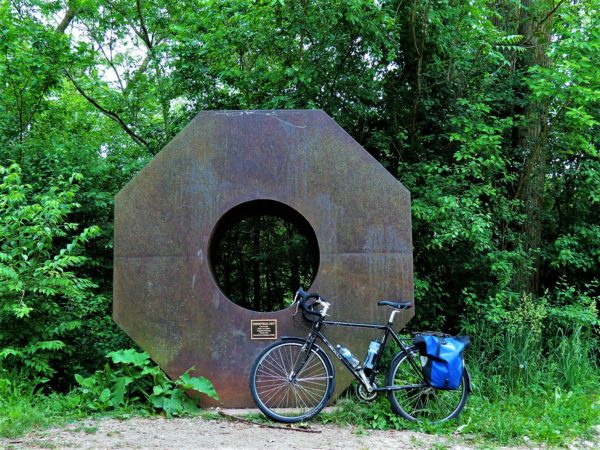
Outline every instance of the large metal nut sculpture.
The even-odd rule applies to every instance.
[[[114,320],[174,379],[194,365],[196,373],[212,380],[220,397],[219,405],[229,407],[254,406],[248,387],[249,369],[257,354],[276,337],[288,335],[305,335],[306,331],[293,317],[293,308],[268,313],[251,311],[236,305],[221,292],[212,274],[209,255],[211,238],[222,217],[238,206],[257,200],[268,202],[276,215],[278,206],[286,205],[302,215],[313,229],[318,242],[320,263],[313,285],[304,288],[319,292],[333,303],[331,314],[335,320],[384,321],[390,311],[376,305],[379,299],[413,299],[413,287],[410,193],[323,111],[233,111],[200,113],[136,176],[117,195],[115,204],[114,263]],[[360,358],[364,357],[373,332],[335,327],[325,331],[337,342],[343,342]],[[335,398],[353,381],[338,362]],[[251,320],[265,320],[267,325],[277,322],[277,330],[267,326],[267,334],[252,336]],[[400,329],[414,314],[411,309],[395,320]],[[214,406],[214,402],[201,397],[201,404]]]

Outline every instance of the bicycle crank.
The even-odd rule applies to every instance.
[[[359,398],[360,399],[365,402],[370,402],[374,401],[377,397],[378,393],[377,391],[368,392],[367,390],[362,384],[358,383],[356,386],[356,394]],[[373,388],[377,388],[377,385],[374,383],[372,384]]]

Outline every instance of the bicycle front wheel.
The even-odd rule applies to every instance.
[[[387,386],[416,386],[409,388],[388,391],[388,398],[395,413],[411,421],[419,421],[442,422],[457,417],[465,406],[469,392],[468,372],[464,366],[460,387],[456,390],[439,390],[426,385],[422,369],[423,364],[417,347],[413,346],[397,354],[391,364],[386,380]]]
[[[334,387],[334,374],[331,362],[324,352],[314,345],[307,356],[305,345],[305,341],[301,339],[291,339],[274,343],[265,349],[257,358],[251,370],[250,379],[250,388],[254,401],[263,413],[273,420],[286,423],[291,423],[309,419],[325,407],[330,397]],[[301,365],[306,357],[306,363]]]

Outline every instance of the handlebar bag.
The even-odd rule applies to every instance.
[[[423,368],[425,378],[430,385],[436,389],[449,390],[455,390],[459,388],[461,382],[464,364],[463,355],[464,349],[470,344],[470,340],[468,336],[451,336],[436,334],[420,334],[415,337],[415,345],[418,346],[421,356],[427,358]]]

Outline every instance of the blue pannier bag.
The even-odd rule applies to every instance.
[[[416,336],[414,341],[419,349],[420,355],[427,358],[427,361],[423,367],[424,376],[431,386],[437,389],[450,390],[456,390],[460,386],[464,367],[463,354],[464,349],[470,344],[470,340],[468,336],[450,336],[439,333],[424,333]]]

